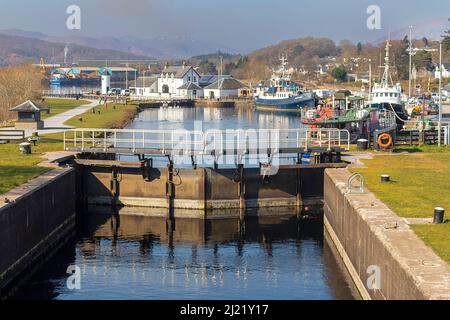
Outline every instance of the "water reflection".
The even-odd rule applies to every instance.
[[[256,111],[251,107],[225,108],[196,108],[174,107],[161,107],[163,108],[147,109],[140,113],[136,119],[126,128],[131,129],[139,129],[160,130],[179,129],[194,130],[194,126],[195,122],[202,122],[203,130],[216,129],[276,129],[299,128],[303,127],[299,117],[295,115],[263,112]]]
[[[100,213],[92,210],[85,218],[76,240],[70,242],[34,277],[17,294],[14,298],[51,299],[352,299],[352,294],[327,244],[323,242],[323,230],[321,220],[299,220],[294,216],[262,217],[246,218],[245,223],[245,232],[241,232],[238,219],[178,219],[171,221],[161,218],[121,214],[115,215]],[[71,291],[66,288],[67,266],[76,263],[81,269],[82,289]]]
[[[246,156],[243,161],[247,166],[258,167],[260,162],[268,162],[269,158],[265,155],[263,151],[280,147],[296,147],[298,137],[296,132],[285,133],[281,135],[258,132],[255,129],[295,129],[303,127],[300,118],[296,115],[262,112],[255,111],[252,106],[233,108],[201,108],[167,107],[148,109],[140,113],[136,119],[126,129],[147,130],[169,130],[166,134],[156,133],[128,133],[119,135],[119,139],[138,139],[137,145],[141,147],[158,149],[162,148],[161,141],[165,143],[164,147],[175,148],[179,154],[183,150],[201,150],[204,139],[210,148],[216,150],[219,155],[226,146],[237,146],[239,140],[241,148],[245,143],[245,137],[259,143],[252,143],[251,148],[259,148],[263,152]],[[188,156],[175,156],[176,167],[191,167],[193,159],[198,167],[212,167],[216,161],[221,167],[234,167],[238,160],[233,156],[228,157],[216,156],[198,156],[192,159]],[[275,160],[281,164],[294,164],[298,159],[297,154],[284,154]],[[122,161],[137,161],[137,157],[126,155],[119,155],[118,159]],[[167,159],[155,158],[154,165],[158,167],[167,165]],[[120,147],[130,147],[130,143],[125,142],[116,144]],[[187,134],[181,130],[196,131],[197,133]],[[217,130],[224,131],[223,136],[211,130]],[[174,130],[178,130],[175,138],[170,134]],[[242,129],[241,133],[231,132],[231,130]],[[210,132],[203,137],[199,132]],[[236,135],[241,135],[238,140]],[[153,143],[149,141],[160,141]]]

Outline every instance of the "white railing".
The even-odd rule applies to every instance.
[[[194,131],[180,130],[133,130],[123,129],[119,130],[109,129],[75,129],[64,132],[64,150],[88,151],[94,149],[106,152],[129,153],[144,153],[148,152],[164,154],[186,154],[191,153],[208,155],[213,154],[217,155],[232,151],[244,154],[266,150],[270,153],[275,153],[281,150],[286,153],[291,149],[301,149],[308,150],[315,147],[324,148],[329,150],[334,147],[350,150],[350,134],[348,130],[330,129],[320,129],[302,128],[300,129],[269,129],[227,130]]]

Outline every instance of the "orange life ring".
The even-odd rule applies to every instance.
[[[386,149],[387,148],[391,147],[393,144],[393,139],[391,135],[387,133],[384,133],[379,136],[377,141],[379,146]]]

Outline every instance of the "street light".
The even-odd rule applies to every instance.
[[[443,39],[440,39],[439,42],[439,105],[438,126],[438,145],[440,148],[441,144],[441,140],[442,120],[442,43]],[[441,36],[441,38],[445,38],[447,36]]]
[[[411,98],[412,90],[411,86],[412,78],[411,80],[412,72],[412,35],[413,25],[409,26],[410,31],[409,42],[409,99]]]

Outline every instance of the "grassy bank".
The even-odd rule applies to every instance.
[[[109,104],[106,106],[99,106],[79,116],[73,118],[65,122],[65,125],[81,128],[101,128],[118,129],[123,128],[138,114],[138,108],[134,105],[123,105]]]
[[[19,143],[4,144],[0,145],[0,195],[15,187],[49,170],[50,169],[35,166],[44,160],[41,157],[44,153],[54,151],[63,151],[63,146],[62,141],[63,133],[59,133],[42,136],[36,146],[32,147],[33,155],[22,155],[19,151]],[[95,114],[90,111],[67,121],[67,124],[73,126],[80,128],[122,128],[128,124],[138,113],[138,109],[136,106],[114,105],[107,106],[103,106],[95,108]]]
[[[50,113],[46,114],[47,113],[42,113],[42,118],[45,119],[70,110],[85,104],[89,104],[91,102],[83,100],[60,99],[44,99],[46,100],[42,103],[46,106],[50,108]]]
[[[450,263],[450,236],[449,238],[450,230],[450,223],[449,222],[439,225],[413,225],[412,228],[420,238],[438,254],[441,258]]]
[[[0,145],[0,195],[19,185],[49,170],[50,169],[37,166],[37,164],[44,160],[40,157],[46,152],[53,151],[62,149],[62,143],[56,140],[43,138],[41,142],[36,146],[33,147],[33,155],[22,155],[19,151],[19,144],[17,143],[4,144]]]
[[[374,159],[362,161],[368,168],[353,168],[352,171],[362,173],[364,176],[367,187],[400,216],[405,217],[432,217],[434,208],[438,206],[443,207],[450,208],[450,160],[449,162],[450,152],[420,152],[401,154],[375,156]],[[388,183],[380,183],[380,176],[383,174],[390,174],[392,182]]]
[[[440,256],[450,264],[450,223],[448,219],[450,210],[450,152],[449,148],[438,148],[434,145],[410,148],[405,147],[397,149],[395,153],[390,155],[379,155],[370,160],[361,160],[368,168],[353,168],[352,171],[362,173],[365,179],[366,185],[374,194],[400,216],[405,217],[432,218],[436,207],[443,207],[447,209],[447,223],[440,225],[413,225],[412,227],[418,236]],[[380,174],[390,174],[392,182],[388,183],[380,183]]]

